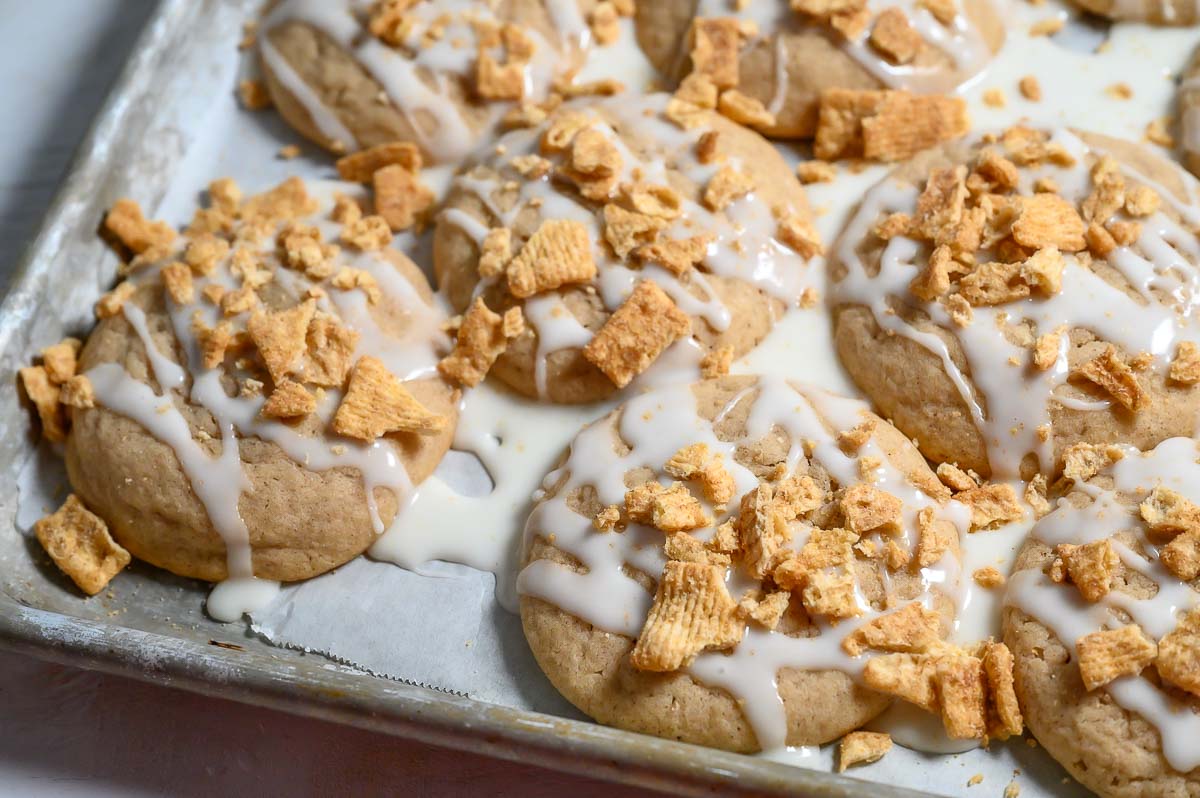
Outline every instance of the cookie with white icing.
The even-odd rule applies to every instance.
[[[454,181],[438,221],[434,244],[435,267],[441,289],[456,309],[463,310],[478,297],[496,312],[521,306],[527,329],[510,342],[492,371],[521,394],[561,402],[588,402],[614,393],[661,359],[699,375],[698,363],[706,357],[727,361],[748,351],[763,338],[786,307],[797,304],[817,275],[808,263],[820,250],[803,189],[779,155],[763,137],[714,113],[701,110],[681,123],[672,119],[668,95],[568,103],[539,125],[507,133],[481,160],[468,165]]]
[[[429,162],[452,162],[465,156],[492,132],[500,117],[519,100],[543,100],[555,79],[579,67],[591,37],[587,23],[596,4],[593,0],[521,0],[497,4],[478,0],[427,0],[415,3],[350,0],[279,0],[260,23],[258,39],[264,76],[275,105],[286,121],[304,136],[338,153],[399,140],[417,142]]]
[[[1200,20],[1195,3],[1188,0],[1074,0],[1075,3],[1086,11],[1118,21],[1139,22],[1170,26],[1186,26],[1195,24]]]
[[[757,104],[771,117],[752,124],[766,135],[781,138],[809,138],[816,130],[820,94],[827,89],[904,89],[919,93],[947,93],[979,73],[1004,43],[1004,21],[991,0],[967,0],[963,2],[843,3],[831,17],[829,4],[761,0],[740,4],[719,0],[641,0],[636,9],[637,38],[652,63],[667,77],[678,82],[690,73],[704,71],[721,89],[732,89]]]
[[[957,539],[972,524],[969,504],[954,500],[907,438],[856,401],[766,377],[733,376],[645,393],[580,432],[560,466],[549,474],[525,530],[524,567],[518,580],[524,629],[534,655],[554,686],[584,712],[603,723],[694,743],[743,752],[826,742],[864,724],[899,694],[938,711],[932,692],[938,662],[947,673],[980,665],[981,659],[942,643],[962,588]],[[975,718],[959,725],[959,694],[945,690],[944,713],[957,736],[979,736],[984,730],[985,687],[973,680]]]
[[[214,581],[251,575],[280,582],[310,578],[356,557],[388,526],[413,486],[430,474],[450,445],[456,420],[458,392],[438,375],[435,364],[449,343],[440,327],[446,322],[423,275],[407,258],[386,246],[391,237],[380,217],[366,216],[355,202],[339,198],[334,215],[295,178],[244,202],[228,180],[213,185],[214,205],[199,212],[188,234],[180,240],[161,222],[148,225],[131,203],[121,202],[108,219],[108,229],[139,254],[127,279],[96,306],[101,320],[78,356],[78,390],[72,395],[65,457],[72,486],[90,509],[106,520],[116,540],[138,558],[181,575]],[[148,246],[146,229],[157,229],[161,240]]]
[[[1192,439],[1173,438],[1144,454],[1130,448],[1105,447],[1084,453],[1075,461],[1076,488],[1032,529],[1005,593],[1004,639],[1014,654],[1016,687],[1027,722],[1041,745],[1079,781],[1102,796],[1200,795],[1200,678],[1196,677],[1200,653],[1200,555],[1199,452]]]
[[[1192,433],[1200,407],[1197,306],[1200,283],[1200,243],[1192,231],[1200,219],[1196,181],[1176,166],[1131,143],[1064,129],[1052,132],[1017,128],[967,144],[950,146],[918,156],[869,191],[841,235],[831,258],[836,347],[843,366],[884,415],[918,442],[926,456],[999,477],[1055,472],[1070,444],[1123,442],[1145,449],[1168,437]]]

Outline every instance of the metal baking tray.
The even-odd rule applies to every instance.
[[[55,469],[55,457],[32,435],[27,408],[20,407],[16,373],[41,348],[68,334],[85,334],[92,322],[92,303],[114,280],[118,263],[95,235],[105,210],[119,196],[132,196],[151,209],[164,197],[203,120],[202,110],[216,97],[234,90],[228,79],[243,21],[255,18],[262,0],[162,0],[85,140],[37,236],[18,265],[0,310],[0,462],[5,477],[0,484],[0,645],[49,660],[349,724],[460,749],[682,794],[799,794],[849,797],[866,789],[885,797],[918,793],[641,735],[580,721],[494,705],[416,685],[375,677],[315,656],[270,646],[240,627],[216,624],[200,612],[206,586],[137,564],[102,595],[85,602],[17,525],[18,480],[29,469]]]

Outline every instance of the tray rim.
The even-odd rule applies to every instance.
[[[899,798],[926,793],[612,728],[595,723],[497,705],[417,685],[386,679],[331,664],[320,669],[321,680],[287,660],[249,651],[234,650],[27,606],[0,590],[0,648],[57,663],[372,730],[440,746],[625,784],[689,795],[801,795],[835,798],[871,794]],[[105,171],[120,169],[107,161],[107,138],[115,134],[155,78],[147,66],[162,56],[176,21],[196,10],[192,0],[161,0],[140,33],[129,58],[81,140],[33,238],[15,263],[0,303],[0,319],[22,303],[38,300],[38,277],[49,269],[63,232],[77,228],[83,212],[71,210]],[[16,329],[0,327],[0,353],[9,350]]]

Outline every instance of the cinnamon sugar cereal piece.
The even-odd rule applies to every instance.
[[[777,482],[775,490],[775,504],[784,514],[787,520],[795,520],[822,506],[826,498],[825,490],[809,475],[801,476],[791,475]]]
[[[1200,695],[1200,612],[1193,610],[1180,617],[1176,627],[1159,641],[1157,658],[1155,661],[1156,669],[1163,680],[1194,695]]]
[[[597,274],[586,227],[576,220],[545,220],[508,264],[506,273],[510,292],[517,298],[525,298],[569,284],[587,282]]]
[[[515,25],[507,24],[502,29],[507,51],[506,60],[501,64],[489,51],[481,49],[476,62],[475,81],[476,93],[485,100],[519,100],[524,97],[526,80],[525,74],[529,59],[532,55],[532,43],[524,33]]]
[[[1117,247],[1116,242],[1106,228],[1092,221],[1088,226],[1085,232],[1085,238],[1088,250],[1095,256],[1101,258],[1105,257]]]
[[[1062,337],[1057,331],[1040,335],[1035,341],[1032,358],[1032,362],[1035,368],[1041,371],[1045,371],[1051,368],[1058,360]]]
[[[949,463],[942,463],[937,466],[936,475],[945,486],[956,492],[970,490],[979,486],[976,480],[956,465]]]
[[[612,315],[583,350],[584,357],[603,372],[619,388],[623,388],[650,365],[671,343],[690,332],[691,319],[680,310],[665,292],[652,281],[641,280],[627,299]]]
[[[1047,36],[1051,36],[1057,33],[1064,27],[1065,21],[1057,16],[1041,19],[1030,26],[1028,32],[1031,37]]]
[[[796,168],[797,178],[804,184],[831,182],[836,178],[836,170],[832,164],[818,160],[800,162]]]
[[[1006,106],[1006,97],[1001,89],[993,87],[984,91],[982,98],[985,105],[994,108],[1002,108]]]
[[[988,566],[974,570],[972,575],[973,581],[981,587],[988,589],[993,589],[1004,585],[1006,580],[1003,574],[995,566]]]
[[[944,299],[943,303],[953,323],[960,328],[964,328],[970,325],[973,320],[973,310],[969,303],[960,294],[952,294]]]
[[[423,163],[419,148],[414,143],[403,141],[397,141],[382,144],[338,158],[336,165],[340,178],[349,182],[370,183],[376,172],[390,166],[398,166],[411,173],[416,174],[421,170]]]
[[[806,218],[794,213],[788,213],[779,218],[775,236],[783,243],[805,258],[811,258],[823,253],[823,246],[815,226]]]
[[[721,93],[718,102],[717,109],[720,114],[737,123],[756,129],[760,129],[774,127],[776,120],[775,115],[768,110],[759,100],[734,89],[730,89]]]
[[[846,5],[851,6],[843,11],[834,12],[829,15],[828,25],[847,41],[857,40],[866,29],[871,19],[871,12],[865,7],[854,7],[855,3],[851,2]]]
[[[1047,480],[1043,474],[1037,474],[1027,483],[1024,493],[1024,500],[1034,509],[1035,517],[1039,519],[1051,511],[1052,507],[1046,499],[1047,489]]]
[[[965,101],[957,97],[913,95],[903,91],[888,91],[832,89],[822,92],[814,151],[817,157],[824,160],[861,155],[869,160],[888,162],[903,160],[922,150],[966,133],[970,126]]]
[[[927,10],[941,23],[948,26],[953,23],[958,13],[955,0],[918,0],[917,6]]]
[[[373,251],[382,249],[392,242],[392,234],[389,222],[379,215],[370,215],[350,222],[342,226],[340,238],[344,243],[353,248],[363,251]]]
[[[875,418],[868,418],[854,427],[837,433],[836,439],[839,447],[846,453],[855,453],[866,444],[874,433],[878,423]]]
[[[644,626],[630,655],[630,663],[639,670],[663,672],[676,670],[688,663],[698,654],[707,650],[723,650],[735,647],[743,635],[744,627],[737,617],[737,606],[726,590],[723,567],[698,563],[668,561],[658,582],[654,601]]]
[[[94,306],[95,314],[98,319],[106,319],[120,314],[125,302],[135,294],[136,288],[133,283],[126,281],[117,285],[110,291],[101,296]]]
[[[1108,345],[1101,355],[1081,365],[1075,373],[1101,388],[1127,410],[1137,412],[1145,402],[1145,393],[1128,364],[1122,359],[1113,346]]]
[[[942,659],[938,662],[934,682],[944,727],[950,739],[980,739],[987,733],[987,717],[984,668],[981,659],[968,656],[956,656]]]
[[[374,190],[376,211],[387,223],[393,231],[407,230],[419,221],[433,204],[435,199],[433,191],[419,180],[416,173],[400,165],[390,165],[377,170],[372,177]]]
[[[1021,299],[1030,295],[1029,286],[1021,279],[1021,265],[1017,263],[996,262],[982,263],[959,281],[959,292],[972,306],[979,307],[998,305]]]
[[[657,492],[651,497],[649,518],[651,525],[665,533],[687,531],[707,526],[712,523],[712,519],[707,515],[699,502],[683,484],[675,483],[670,487]]]
[[[768,630],[774,630],[788,608],[791,597],[791,592],[782,590],[772,592],[764,596],[758,590],[743,597],[739,602],[739,610],[746,619]]]
[[[49,374],[45,367],[40,365],[21,368],[19,372],[21,382],[26,394],[35,407],[41,423],[43,436],[51,442],[60,442],[66,438],[66,420],[59,403],[60,388],[51,381]]]
[[[1022,734],[1024,727],[1024,723],[1015,692],[1013,672],[1014,660],[1010,650],[1004,643],[989,642],[985,644],[982,658],[986,679],[988,699],[988,712],[987,733],[989,737],[1002,740]]]
[[[936,671],[936,660],[921,654],[895,653],[871,657],[865,664],[863,672],[863,682],[870,689],[900,698],[931,713],[937,710],[938,702],[933,682]]]
[[[669,186],[665,185],[638,183],[622,184],[623,199],[632,210],[645,215],[669,220],[678,218],[682,213],[682,198],[679,193]]]
[[[1161,199],[1157,192],[1145,185],[1138,185],[1126,190],[1124,209],[1132,217],[1144,217],[1149,216],[1156,212],[1161,206]]]
[[[729,556],[715,553],[707,549],[701,541],[684,530],[667,534],[663,548],[665,556],[669,560],[715,565],[728,565],[730,561]]]
[[[1173,148],[1176,143],[1175,138],[1169,133],[1169,119],[1160,117],[1153,120],[1147,124],[1144,135],[1147,140],[1153,143],[1166,148]]]
[[[1120,566],[1120,561],[1116,552],[1107,539],[1080,545],[1063,544],[1056,547],[1056,552],[1062,559],[1071,580],[1085,599],[1090,602],[1098,601],[1109,592],[1114,577]]]
[[[1049,247],[1068,252],[1074,252],[1084,249],[1086,245],[1084,237],[1085,225],[1074,205],[1058,195],[1044,193],[1019,198],[1019,216],[1012,226],[1013,238],[1021,245],[1035,250]]]
[[[711,452],[704,442],[680,448],[666,463],[663,470],[671,476],[684,480],[696,480],[700,482],[705,495],[713,504],[722,505],[731,500],[736,489],[734,479],[724,467],[720,456]]]
[[[661,238],[654,243],[639,246],[634,253],[639,260],[660,265],[677,275],[683,276],[705,257],[709,246],[714,239],[714,235],[706,233],[682,239]]]
[[[605,225],[605,239],[620,258],[625,258],[638,247],[653,242],[659,232],[667,226],[669,220],[662,218],[628,210],[616,204],[610,203],[604,206],[603,213]]]
[[[1023,97],[1028,100],[1034,102],[1039,102],[1042,98],[1042,92],[1040,83],[1034,75],[1026,75],[1020,79],[1018,84],[1019,90]]]
[[[620,510],[616,505],[609,505],[597,513],[593,518],[593,526],[597,531],[602,532],[612,531],[617,528],[621,521]]]
[[[892,740],[889,734],[878,732],[856,731],[845,735],[840,741],[838,751],[838,772],[843,772],[849,767],[862,764],[868,764],[878,761],[892,748]]]
[[[130,563],[131,555],[112,539],[104,520],[89,511],[73,493],[56,512],[39,520],[35,525],[36,537],[59,569],[65,574],[83,591],[89,595],[96,595],[122,570]]]
[[[731,555],[740,551],[741,545],[739,534],[735,524],[731,521],[726,521],[718,526],[716,532],[706,545],[709,550],[714,552]]]
[[[1086,690],[1091,691],[1123,676],[1137,675],[1154,660],[1158,650],[1155,642],[1147,638],[1139,626],[1130,624],[1114,629],[1094,632],[1078,639],[1076,643],[1080,673]]]
[[[318,210],[319,204],[307,191],[304,183],[298,176],[288,179],[271,189],[247,199],[241,206],[241,216],[244,223],[267,222],[279,222],[311,215]]]
[[[775,567],[772,573],[772,577],[776,584],[784,589],[795,590],[804,586],[812,574],[823,569],[846,565],[852,561],[854,556],[852,546],[859,536],[848,530],[840,529],[828,530],[814,528],[800,553],[786,558]]]
[[[1060,252],[1051,246],[1037,251],[1022,263],[1020,269],[1022,279],[1033,289],[1037,290],[1043,294],[1048,296],[1060,293],[1062,286],[1062,277],[1065,266],[1064,260]]]
[[[1200,575],[1200,530],[1193,529],[1180,534],[1159,550],[1159,560],[1173,575],[1184,581],[1191,581]]]
[[[1116,100],[1129,100],[1133,95],[1133,90],[1127,83],[1119,82],[1110,85],[1105,89],[1105,93],[1110,97]]]
[[[1077,482],[1086,481],[1116,462],[1124,458],[1125,454],[1121,448],[1113,445],[1096,445],[1080,442],[1069,447],[1063,452],[1063,476]]]
[[[303,385],[290,379],[286,379],[275,386],[263,407],[260,414],[267,418],[279,418],[283,419],[303,417],[308,415],[316,410],[316,399]]]
[[[436,434],[444,430],[448,422],[446,417],[431,412],[421,405],[398,378],[389,371],[383,362],[371,356],[364,356],[354,365],[347,390],[334,416],[332,427],[337,434],[366,441],[371,441],[391,432],[405,432],[421,434]]]
[[[1011,485],[994,483],[985,485],[956,494],[955,499],[969,506],[971,510],[971,532],[994,527],[1019,520],[1023,517],[1024,512]]]
[[[923,40],[912,26],[903,10],[894,6],[886,9],[877,15],[868,42],[893,64],[906,64],[912,61],[923,44]]]
[[[1161,536],[1181,533],[1200,529],[1200,508],[1174,490],[1157,485],[1139,506],[1140,514],[1150,530]]]
[[[360,332],[339,324],[336,318],[328,314],[318,313],[310,321],[304,338],[303,381],[314,386],[339,388],[344,384],[351,365],[353,353],[360,337]]]
[[[918,566],[924,568],[937,563],[957,538],[957,529],[952,523],[937,518],[932,508],[927,507],[918,512],[918,522],[919,538],[916,557]]]
[[[656,481],[651,480],[634,486],[626,491],[624,498],[625,513],[632,522],[648,525],[652,524],[653,504],[655,497],[669,489]]]
[[[229,321],[223,320],[211,328],[201,325],[195,325],[195,333],[201,348],[201,358],[203,366],[207,369],[217,368],[224,362],[227,351],[234,341],[235,335],[233,326]]]
[[[842,640],[842,648],[848,655],[857,656],[869,648],[885,652],[918,653],[924,652],[939,643],[941,623],[938,613],[927,609],[918,602],[912,602],[899,609],[881,616],[863,625]]]
[[[331,286],[339,290],[348,291],[360,288],[366,296],[370,304],[376,304],[382,299],[382,292],[375,277],[367,270],[348,267],[342,267],[330,281]]]
[[[524,329],[524,321],[520,308],[511,308],[502,316],[490,310],[480,296],[476,298],[464,317],[457,333],[455,346],[451,353],[439,362],[438,369],[446,377],[468,387],[474,387],[482,381],[499,355],[507,349],[509,341],[522,333]]]
[[[843,491],[840,504],[848,529],[860,535],[875,531],[880,531],[890,533],[899,529],[902,523],[901,514],[903,503],[898,497],[872,486],[864,484],[856,484]]]
[[[1200,348],[1194,342],[1184,341],[1178,345],[1169,370],[1169,377],[1172,381],[1183,384],[1190,385],[1200,382]]]
[[[82,347],[82,343],[79,339],[68,337],[57,343],[41,350],[42,365],[51,383],[56,384],[63,384],[77,373],[77,356]]]
[[[1111,220],[1106,224],[1106,228],[1112,237],[1116,245],[1124,247],[1134,244],[1140,236],[1141,232],[1141,224],[1134,222],[1130,222],[1118,220]]]
[[[585,113],[574,110],[565,110],[555,116],[542,136],[540,147],[543,152],[550,153],[566,151],[577,134],[594,123],[594,119]]]
[[[809,574],[801,594],[801,599],[805,609],[810,615],[824,616],[835,620],[855,617],[863,612],[858,600],[854,575],[850,570],[843,568],[832,571],[817,571]]]
[[[123,198],[116,201],[106,216],[104,223],[105,230],[112,235],[124,246],[137,255],[149,252],[164,254],[175,238],[175,232],[166,222],[146,220],[138,203],[131,199]]]
[[[696,156],[698,161],[703,164],[708,164],[718,160],[719,156],[718,143],[720,140],[720,134],[716,131],[706,131],[698,140],[696,146]]]
[[[240,80],[238,91],[243,107],[250,111],[263,110],[271,107],[273,103],[269,92],[264,82],[260,80],[248,80]]]
[[[711,379],[728,374],[733,358],[734,351],[732,346],[724,345],[705,354],[700,363],[701,372],[703,379]]]
[[[247,324],[247,330],[274,382],[278,385],[300,364],[300,360],[306,349],[306,333],[315,311],[316,303],[311,299],[289,309],[271,312],[257,311],[251,316]]]
[[[511,231],[506,227],[490,229],[482,242],[478,267],[478,272],[481,278],[497,277],[505,272],[506,267],[512,257]]]
[[[244,285],[236,289],[223,293],[219,302],[223,315],[231,317],[253,310],[259,303],[259,299],[253,287],[248,285]]]
[[[717,211],[722,210],[734,200],[754,191],[755,185],[747,175],[728,166],[722,166],[710,179],[704,190],[703,199],[704,205],[711,210]]]
[[[75,375],[61,385],[60,394],[60,402],[65,406],[83,409],[95,407],[95,400],[94,388],[86,375]]]
[[[211,274],[228,254],[229,250],[229,242],[210,233],[203,233],[192,238],[184,252],[184,262],[198,275],[203,276]]]
[[[737,522],[743,553],[743,563],[748,573],[754,578],[760,580],[770,573],[775,564],[776,557],[791,539],[792,535],[787,523],[787,519],[774,502],[774,489],[768,484],[762,484],[742,497]]]
[[[167,293],[175,303],[181,305],[188,304],[194,301],[195,295],[191,270],[183,262],[175,262],[163,267],[161,273],[164,287]]]
[[[608,0],[601,0],[592,11],[589,20],[589,26],[596,41],[599,45],[604,46],[614,43],[619,37],[620,31],[619,16],[613,3]]]
[[[693,21],[691,30],[692,44],[690,54],[693,72],[707,76],[717,88],[727,89],[737,85],[739,78],[739,54],[741,33],[737,20],[733,18],[698,17]]]

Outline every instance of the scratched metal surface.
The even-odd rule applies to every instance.
[[[163,0],[94,124],[32,244],[15,271],[0,310],[0,570],[0,645],[61,663],[92,668],[501,757],[684,794],[727,792],[836,796],[860,794],[866,785],[856,780],[652,738],[578,721],[488,704],[410,684],[377,678],[304,653],[274,648],[247,633],[207,620],[201,609],[205,585],[137,564],[101,597],[84,603],[17,525],[17,476],[34,462],[53,463],[43,450],[40,461],[27,410],[19,405],[16,372],[40,348],[68,334],[84,334],[92,323],[92,303],[114,280],[117,263],[95,234],[105,209],[119,196],[132,196],[150,208],[160,202],[188,149],[200,137],[198,109],[229,88],[212,78],[234,57],[243,21],[257,12],[260,0]],[[871,784],[871,792],[885,797],[918,794]]]

